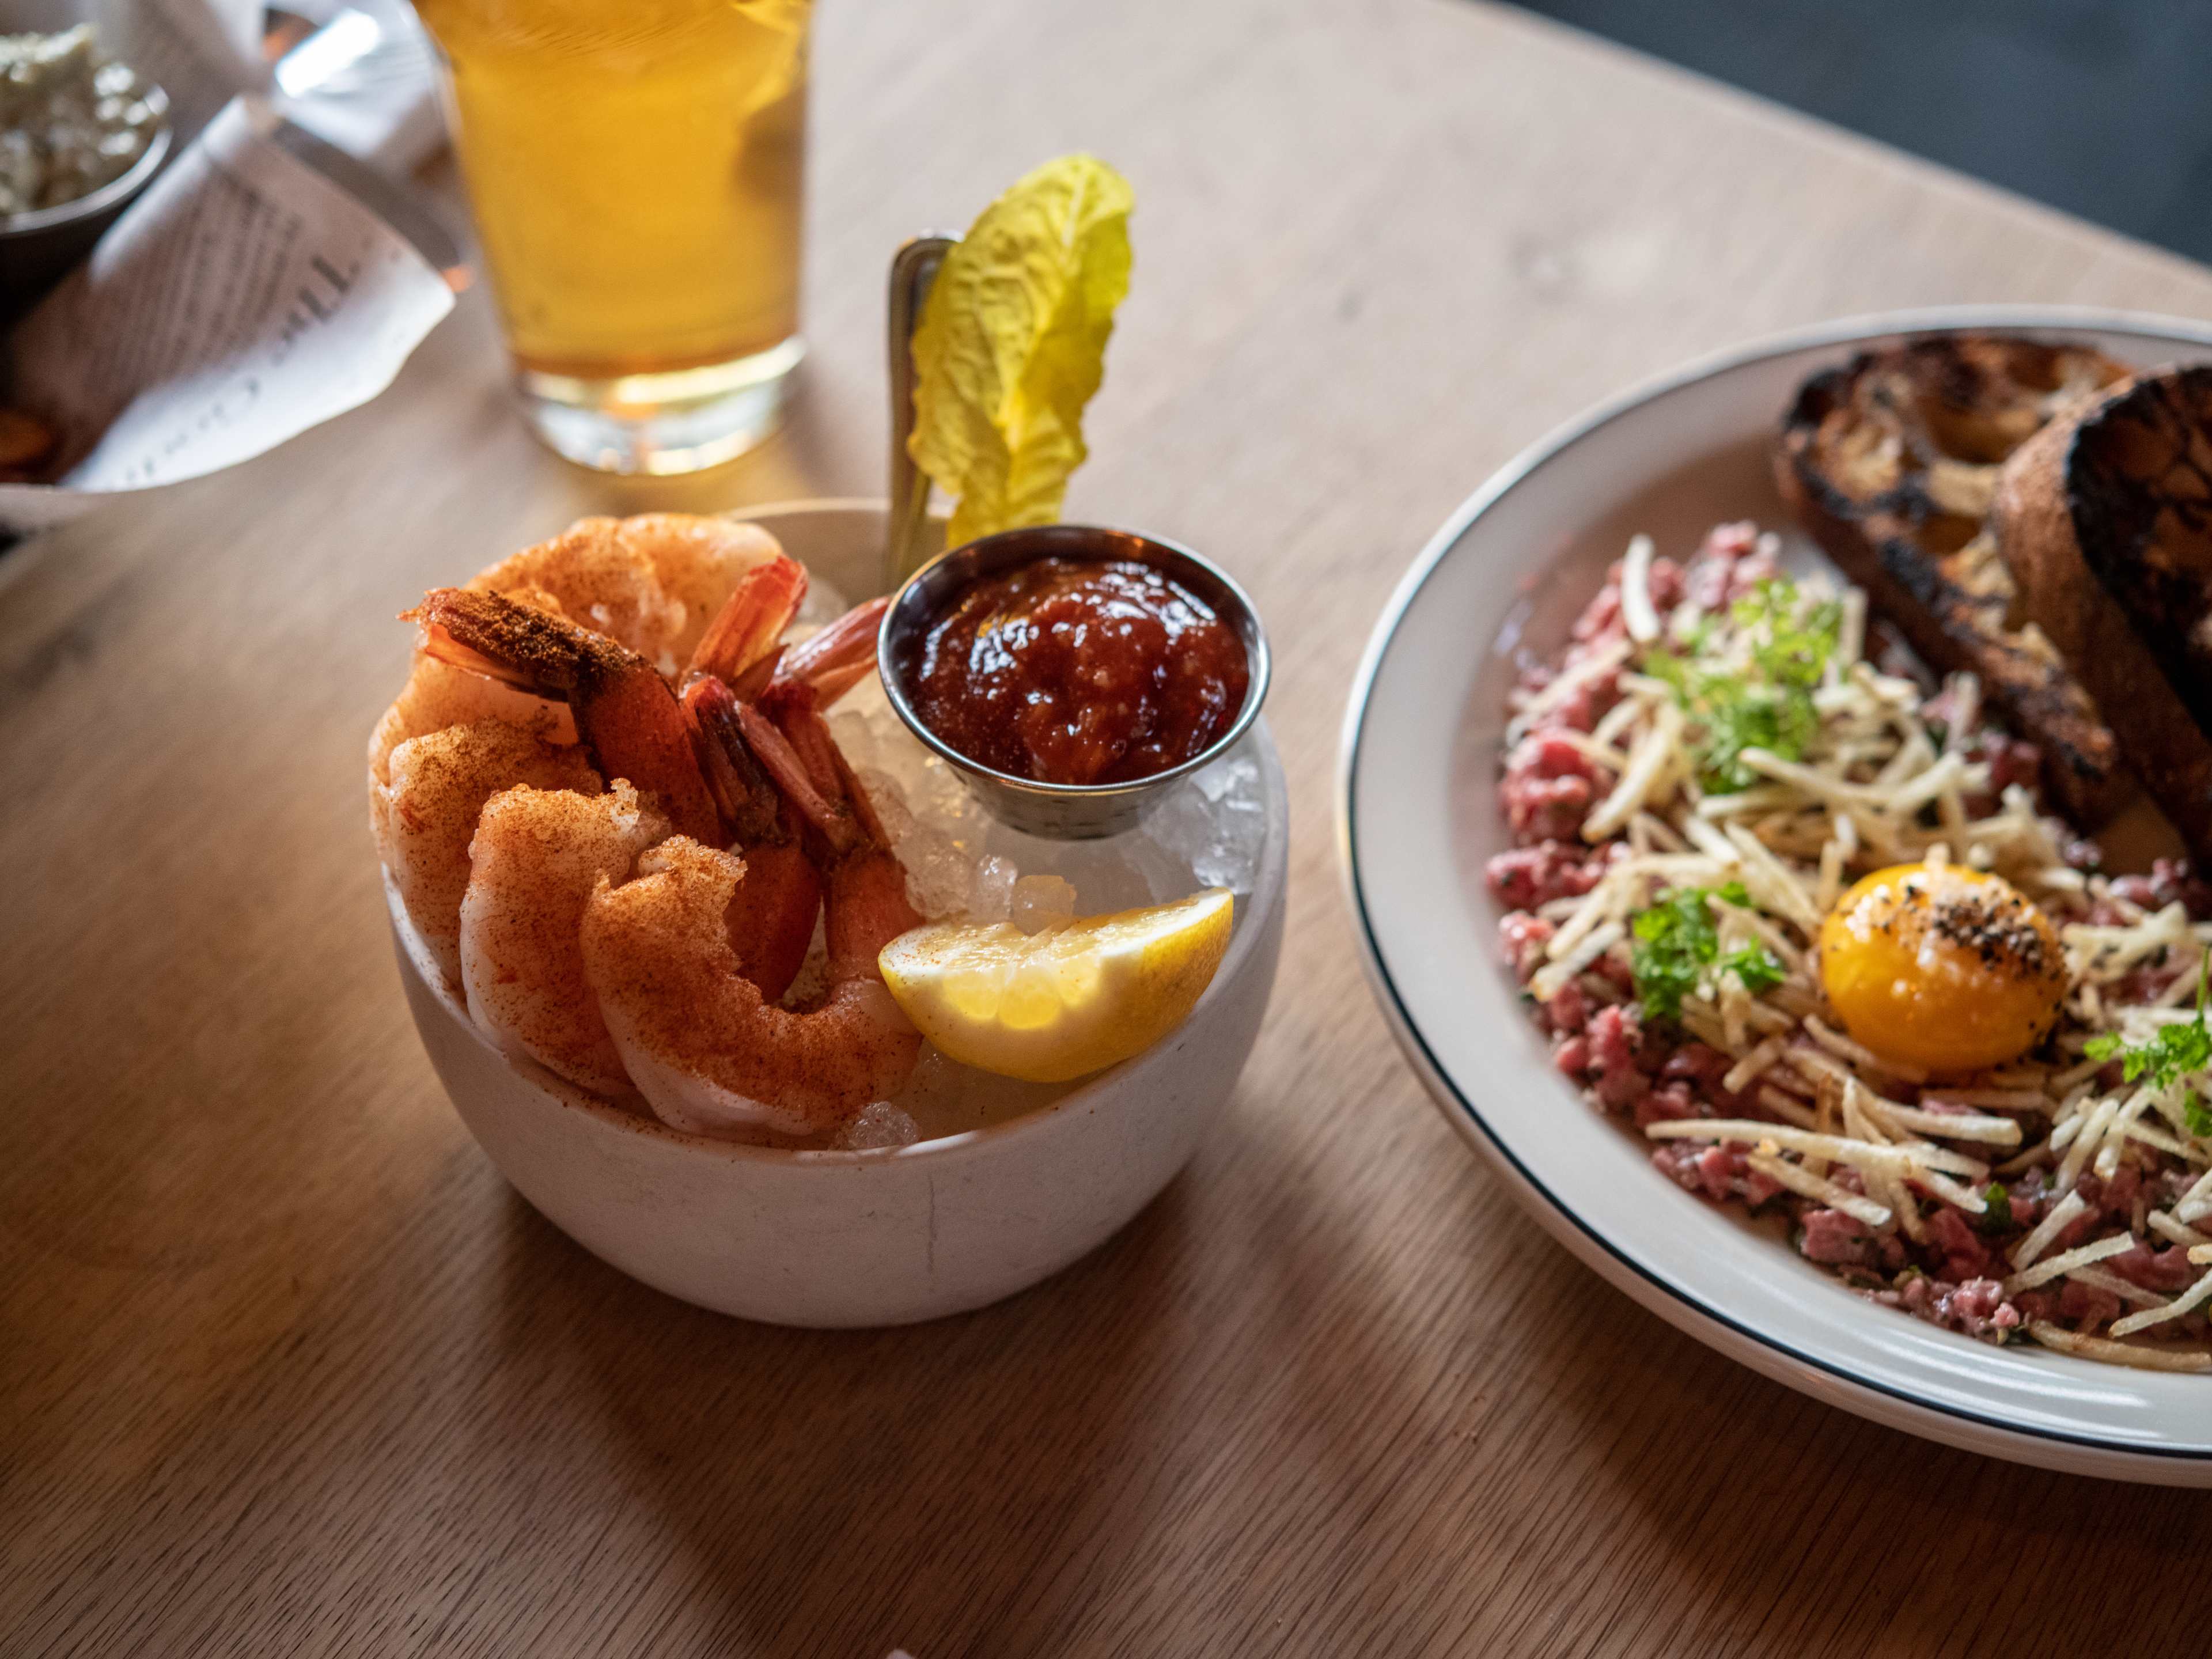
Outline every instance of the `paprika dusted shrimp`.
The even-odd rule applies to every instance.
[[[566,702],[583,744],[603,776],[625,778],[653,797],[675,830],[713,845],[723,839],[720,817],[701,769],[689,721],[667,682],[647,658],[595,630],[544,614],[489,591],[433,589],[408,617],[422,625],[423,648],[440,661],[501,681],[522,691]]]
[[[703,1134],[741,1134],[763,1128],[791,1137],[831,1133],[872,1103],[896,1094],[912,1072],[921,1039],[893,1000],[876,964],[881,948],[920,921],[907,902],[904,872],[890,852],[871,847],[838,859],[827,872],[828,990],[805,1007],[790,1011],[770,1001],[742,974],[726,920],[746,872],[743,857],[676,836],[644,854],[627,884],[602,880],[585,907],[580,938],[586,974],[628,1073],[659,1117],[674,1127]]]
[[[418,649],[407,683],[374,728],[368,750],[370,787],[390,783],[390,756],[402,742],[453,726],[495,720],[522,729],[548,743],[574,745],[578,741],[574,722],[564,706],[445,663]]]
[[[392,878],[412,925],[453,988],[461,983],[460,912],[471,875],[471,843],[487,800],[517,784],[594,796],[602,782],[580,748],[550,744],[525,727],[491,719],[432,731],[398,744],[386,757],[384,778],[371,784],[372,822],[381,862]]]
[[[622,1091],[631,1054],[659,1081],[657,1107],[672,1123],[815,1133],[896,1091],[911,1068],[920,1041],[890,1001],[873,963],[880,945],[915,923],[900,869],[818,713],[872,671],[883,601],[860,608],[796,647],[781,643],[806,591],[805,571],[753,527],[673,515],[588,520],[488,569],[465,588],[434,590],[410,616],[423,629],[413,675],[370,743],[371,790],[380,848],[414,920],[480,1027],[501,1047],[603,1093]],[[598,896],[627,891],[632,869],[665,881],[623,902],[632,911],[655,892],[714,921],[687,950],[713,949],[714,1029],[728,1042],[716,1063],[661,1057],[658,1039],[691,1017],[664,981],[660,1024],[638,1006],[640,975],[626,973],[614,1013],[584,957],[586,921]],[[828,892],[829,988],[807,1007],[779,1007],[814,937]],[[630,933],[605,929],[603,963],[618,959]],[[732,1024],[732,999],[750,1008],[749,1035]],[[698,967],[679,953],[671,972]]]
[[[468,843],[484,800],[513,784],[595,793],[601,787],[567,702],[510,674],[487,674],[482,662],[433,638],[416,653],[408,683],[372,732],[368,755],[373,826],[380,857],[394,879],[410,920],[450,981],[459,988],[459,906],[469,879]],[[489,568],[470,584],[472,593],[492,594],[566,623],[581,612],[664,654],[689,655],[741,584],[771,589],[793,564],[757,527],[678,514],[624,520],[591,519]],[[763,612],[779,635],[791,613]],[[432,737],[396,766],[403,745]]]
[[[829,1133],[903,1085],[918,1056],[921,1038],[890,996],[877,962],[883,947],[921,922],[907,897],[906,877],[868,800],[830,737],[809,680],[775,680],[759,707],[732,702],[746,747],[805,823],[806,854],[823,866],[829,988],[801,1009],[780,1008],[744,970],[744,939],[739,896],[750,878],[745,859],[676,837],[643,855],[630,883],[601,882],[585,909],[580,938],[586,974],[629,1074],[663,1121],[697,1133],[724,1134],[763,1128],[793,1137]]]
[[[757,760],[737,686],[758,697],[783,702],[801,684],[819,702],[835,701],[873,667],[875,635],[887,600],[863,605],[788,651],[780,642],[805,594],[806,574],[794,561],[781,559],[757,567],[742,579],[693,653],[683,703],[701,738],[704,770],[745,862],[745,876],[732,902],[729,928],[743,974],[774,1001],[789,987],[811,945],[823,891],[816,867],[800,844],[803,816]]]
[[[752,572],[772,562],[790,565],[773,538],[757,526],[683,514],[651,514],[623,519],[593,517],[580,520],[562,532],[489,568],[467,585],[472,589],[499,592],[542,609],[549,598],[565,618],[600,632],[672,673],[691,656],[707,627],[737,586]]]
[[[602,632],[670,671],[692,656],[707,629],[740,585],[765,567],[800,570],[760,527],[719,518],[656,513],[627,519],[589,518],[485,569],[466,585]],[[409,682],[371,736],[369,763],[373,783],[387,782],[387,757],[398,743],[447,726],[495,718],[529,727],[548,741],[574,743],[576,732],[564,706],[418,653]],[[769,643],[791,619],[786,615]]]
[[[753,876],[743,897],[750,970],[771,998],[787,988],[811,943],[821,893],[811,867],[796,849],[793,822],[749,756],[742,724],[732,717],[732,694],[715,673],[701,673],[681,705],[650,662],[606,637],[487,591],[434,589],[413,615],[424,627],[424,650],[436,661],[499,680],[525,693],[563,698],[584,744],[604,777],[625,777],[653,797],[676,830],[708,845],[724,846],[734,830],[741,845],[757,852]],[[804,571],[780,555],[752,573],[769,579],[741,582],[709,634],[702,657],[746,680],[765,642],[772,666],[782,653],[773,645],[804,594]],[[866,607],[790,653],[791,669],[770,673],[768,691],[813,704],[850,688],[872,663],[876,607]],[[798,572],[795,586],[779,572]]]
[[[666,836],[669,826],[627,781],[617,780],[603,795],[519,785],[491,798],[483,806],[467,854],[471,873],[459,908],[461,981],[471,1019],[504,1051],[536,1060],[574,1083],[607,1094],[624,1091],[629,1083],[586,979],[579,944],[579,924],[586,903],[599,881],[626,879],[638,855]]]
[[[487,591],[445,589],[428,593],[416,613],[433,659],[493,678],[532,695],[562,696],[600,775],[639,787],[655,807],[643,840],[609,828],[610,804],[593,807],[580,797],[530,796],[483,806],[459,921],[462,973],[473,1017],[497,1042],[590,1087],[618,1088],[620,1075],[569,946],[546,941],[564,925],[571,933],[594,874],[627,875],[631,857],[674,827],[704,845],[721,846],[735,835],[753,854],[750,869],[729,896],[726,927],[744,970],[767,1000],[781,997],[805,957],[820,908],[821,883],[797,842],[798,822],[744,743],[733,696],[716,676],[704,675],[691,688],[692,717],[648,660],[605,636]],[[833,690],[850,683],[847,659],[856,647],[833,642],[798,659]],[[770,678],[781,698],[812,703],[811,684]]]

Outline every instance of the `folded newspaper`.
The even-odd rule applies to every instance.
[[[259,89],[233,95],[101,240],[89,258],[9,332],[0,406],[34,415],[58,435],[52,483],[0,484],[0,532],[23,533],[75,518],[108,496],[201,476],[249,458],[377,395],[452,306],[456,255],[386,180],[289,121]]]

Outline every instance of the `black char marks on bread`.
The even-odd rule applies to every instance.
[[[2044,628],[2107,712],[2125,760],[2201,861],[2212,855],[2212,367],[2148,373],[2055,421],[2010,459],[2001,475],[1994,516],[2000,550],[2018,586],[2021,614]]]
[[[1806,380],[1785,416],[1775,457],[1777,483],[1791,512],[1932,668],[1976,674],[1988,702],[2041,751],[2045,791],[2079,827],[2092,830],[2109,819],[2133,791],[2116,741],[2093,698],[2043,629],[2017,617],[2015,588],[1988,524],[2000,465],[2059,410],[2124,375],[2124,367],[2087,347],[1965,333],[1918,337],[1863,355]]]

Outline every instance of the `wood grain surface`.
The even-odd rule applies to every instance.
[[[1330,792],[1341,707],[1364,634],[1413,552],[1497,463],[1583,405],[1692,354],[1829,315],[1926,301],[2038,299],[2212,313],[2208,273],[1512,12],[1448,0],[827,0],[818,27],[805,392],[785,437],[711,478],[630,488],[565,469],[534,447],[509,411],[489,307],[472,295],[380,401],[230,473],[116,507],[0,561],[0,1653],[40,1654],[1146,1655],[2168,1653],[2203,1638],[2206,1498],[2045,1475],[1925,1444],[1822,1407],[1722,1361],[1607,1290],[1540,1234],[1451,1133],[1401,1062],[1362,982],[1336,875]],[[361,744],[404,665],[404,604],[588,510],[744,503],[881,488],[881,270],[902,234],[961,222],[1036,160],[1079,146],[1114,159],[1135,182],[1138,265],[1069,512],[1152,527],[1224,560],[1261,602],[1280,653],[1272,710],[1295,799],[1290,939],[1274,1006],[1232,1108],[1185,1176],[1116,1241],[1046,1285],[988,1311],[898,1332],[812,1334],[732,1322],[643,1291],[570,1244],[503,1185],[445,1103],[403,1008],[365,828]]]

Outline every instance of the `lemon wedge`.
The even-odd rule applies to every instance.
[[[1071,1080],[1133,1056],[1161,1040],[1187,1017],[1218,970],[1230,941],[1234,903],[1230,890],[1215,887],[1176,902],[1092,917],[1029,935],[1009,924],[942,923],[912,930],[883,949],[878,963],[894,999],[924,1036],[952,1059],[992,1073],[1042,1083]]]

